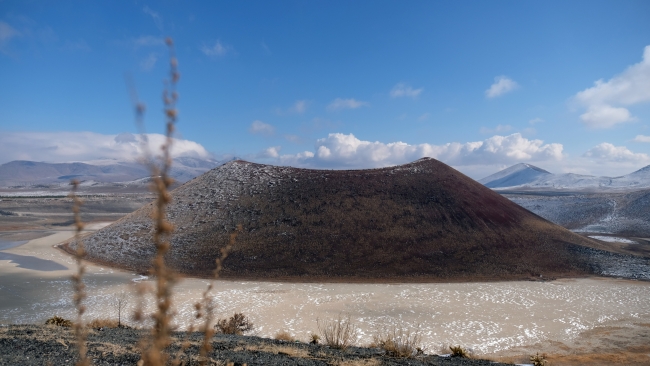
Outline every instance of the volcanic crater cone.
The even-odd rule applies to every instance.
[[[577,253],[581,245],[594,246],[593,242],[539,217],[437,160],[425,158],[412,163],[394,167],[364,170],[314,170],[262,165],[239,160],[226,163],[188,182],[172,191],[172,201],[166,214],[175,227],[166,261],[175,270],[187,275],[210,276],[215,266],[215,260],[239,223],[243,229],[225,263],[221,276],[226,278],[322,281],[411,281],[513,279],[582,275],[590,273],[589,265]],[[149,204],[85,238],[84,243],[90,260],[142,272],[149,268],[155,252],[151,219],[153,204]],[[65,248],[74,251],[76,244],[72,240]]]

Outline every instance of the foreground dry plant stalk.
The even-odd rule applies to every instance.
[[[212,325],[214,314],[214,301],[208,296],[214,285],[214,281],[219,278],[219,275],[223,268],[223,263],[234,245],[236,239],[242,228],[241,223],[234,232],[230,234],[229,242],[227,246],[221,249],[221,256],[215,260],[216,266],[213,273],[213,277],[203,294],[201,302],[197,302],[195,305],[197,312],[197,320],[203,315],[204,321],[200,330],[204,335],[200,350],[200,364],[205,365],[207,361],[207,356],[212,349],[210,341],[214,333]]]
[[[75,257],[77,265],[77,273],[72,276],[74,292],[74,302],[77,313],[77,319],[74,325],[75,335],[78,349],[79,359],[76,364],[78,366],[85,366],[89,365],[89,361],[87,357],[87,347],[86,342],[87,330],[83,323],[82,317],[86,309],[83,303],[87,295],[85,291],[85,285],[83,282],[83,276],[85,272],[85,266],[82,261],[86,254],[83,242],[80,238],[84,225],[80,217],[80,208],[82,204],[81,199],[76,194],[80,181],[74,180],[71,182],[72,188],[70,195],[73,201],[73,209],[76,232],[75,233],[75,240],[77,244],[77,248],[75,253]]]
[[[168,357],[163,351],[171,344],[171,319],[172,287],[175,282],[176,277],[172,270],[165,265],[165,257],[170,247],[170,238],[173,231],[173,226],[166,218],[166,209],[171,200],[169,188],[173,183],[173,179],[169,175],[172,163],[171,150],[177,115],[176,103],[178,98],[176,86],[180,76],[177,70],[177,62],[171,38],[167,38],[166,43],[170,52],[170,78],[167,82],[163,95],[163,99],[166,122],[166,140],[161,148],[162,152],[161,162],[159,166],[148,154],[146,163],[150,170],[152,178],[152,189],[157,195],[153,217],[155,229],[153,240],[156,248],[156,252],[151,273],[155,278],[156,311],[153,315],[154,323],[151,342],[143,352],[139,365],[163,365],[167,363]],[[138,102],[136,112],[140,122],[144,111],[144,106]],[[135,320],[141,320],[142,314],[138,312]]]

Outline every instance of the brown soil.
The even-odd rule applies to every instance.
[[[554,341],[547,341],[534,345],[514,348],[500,353],[505,355],[497,355],[489,358],[502,362],[521,363],[529,363],[527,356],[510,356],[506,354],[543,354],[551,366],[610,365],[632,365],[637,366],[650,365],[650,324],[644,323],[637,323],[631,325],[596,328],[582,333],[573,341],[565,343]]]

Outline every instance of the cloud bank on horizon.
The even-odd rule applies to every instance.
[[[363,141],[352,134],[330,133],[326,138],[317,139],[313,151],[308,150],[295,154],[281,154],[281,146],[273,146],[255,154],[244,154],[242,158],[263,163],[322,169],[359,169],[385,167],[408,163],[423,157],[432,157],[445,163],[476,179],[486,176],[506,167],[522,162],[535,164],[545,169],[557,172],[594,173],[616,171],[620,175],[629,173],[637,166],[650,164],[650,155],[643,153],[634,153],[624,146],[602,143],[586,151],[582,156],[571,157],[563,152],[564,146],[558,143],[546,143],[538,139],[528,139],[517,133],[504,136],[495,135],[481,141],[465,142],[452,142],[440,145],[396,142]],[[5,133],[0,136],[0,164],[15,160],[24,160],[50,162],[92,161],[107,159],[123,161],[134,161],[143,156],[143,136],[129,133],[106,135],[89,132],[60,132],[42,133],[27,132],[23,133]],[[183,139],[174,139],[172,157],[192,157],[212,160],[212,155],[199,143]],[[165,136],[158,134],[146,134],[151,150],[163,144]],[[264,134],[271,127],[261,122],[252,126]]]
[[[108,159],[132,162],[144,157],[148,145],[151,154],[156,155],[165,141],[165,136],[160,134],[151,134],[137,135],[129,133],[123,133],[115,135],[107,135],[91,132],[3,132],[0,136],[0,164],[15,160],[23,160],[54,163],[69,162],[79,162]],[[183,157],[189,157],[205,159],[211,159],[212,155],[199,143],[183,139],[174,138],[171,152],[172,158]]]

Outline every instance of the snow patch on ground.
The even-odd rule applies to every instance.
[[[628,239],[618,237],[606,236],[590,236],[588,237],[603,241],[610,242],[614,242],[630,244],[637,244],[639,243]]]

